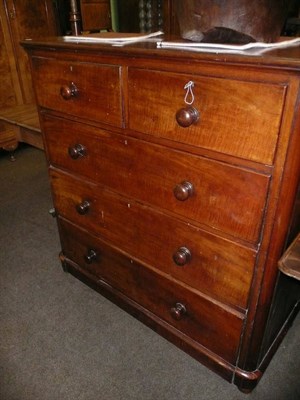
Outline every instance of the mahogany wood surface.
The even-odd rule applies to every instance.
[[[80,0],[80,7],[82,23],[82,27],[83,31],[103,30],[106,29],[110,30],[112,27],[111,15],[110,4],[110,0]]]
[[[140,265],[132,259],[113,252],[110,246],[106,246],[99,240],[94,238],[83,231],[59,220],[60,230],[62,238],[62,249],[66,257],[92,272],[97,278],[101,278],[126,295],[147,309],[209,349],[215,352],[228,361],[234,363],[236,359],[240,334],[242,328],[243,318],[237,313],[232,313],[227,309],[188,289],[184,285],[180,285],[160,274],[160,275],[145,266]],[[172,317],[171,310],[179,301],[186,305],[187,313],[180,321]],[[91,262],[87,262],[85,256],[91,248],[96,252],[96,258]],[[228,324],[228,328],[225,333],[222,328]],[[226,336],[226,345],[223,341]]]
[[[27,56],[23,49],[19,44],[20,41],[26,39],[36,39],[49,36],[57,35],[58,31],[58,27],[56,22],[53,5],[51,0],[41,0],[37,1],[27,0],[4,0],[4,5],[8,21],[10,33],[10,40],[12,41],[13,55],[17,68],[23,101],[25,103],[30,103],[34,102],[34,96],[32,88],[31,76]]]
[[[43,107],[61,111],[67,114],[77,116],[79,108],[84,110],[84,115],[88,118],[98,121],[104,121],[109,124],[122,127],[121,87],[120,82],[120,68],[117,66],[111,66],[92,63],[67,62],[44,58],[34,58],[35,78],[38,86],[37,97],[38,104]],[[69,97],[63,94],[68,91],[68,87],[70,93]],[[73,85],[73,94],[71,93]]]
[[[49,0],[3,0],[0,4],[0,120],[0,146],[7,150],[11,150],[16,148],[19,141],[23,141],[43,149],[43,145],[36,109],[33,116],[31,111],[36,108],[28,60],[28,56],[20,45],[20,40],[51,36],[58,34],[58,29],[53,2]],[[7,138],[9,138],[10,143],[7,147]]]
[[[179,223],[177,219],[140,204],[132,199],[121,196],[116,193],[97,185],[79,180],[69,175],[60,173],[56,170],[51,170],[51,177],[55,207],[58,213],[67,219],[72,221],[89,231],[124,249],[127,253],[183,282],[219,300],[245,309],[249,292],[255,260],[255,251],[202,230],[183,221]],[[179,266],[173,260],[174,255],[183,244],[189,249],[192,258],[183,265]],[[78,206],[85,202],[89,204],[84,213],[78,212]]]
[[[264,163],[272,164],[274,154],[276,147],[286,87],[262,82],[242,82],[235,80],[220,78],[213,78],[199,75],[174,74],[161,72],[129,69],[129,125],[131,129],[154,135],[159,135],[178,142],[183,142]],[[176,112],[185,106],[184,100],[186,92],[183,87],[190,81],[194,82],[193,92],[196,99],[193,105],[199,112],[199,120],[186,128],[180,127],[175,118]],[[148,99],[145,105],[144,98]]]
[[[22,104],[20,105],[16,105],[12,107],[2,108],[0,112],[0,146],[6,150],[10,151],[15,149],[19,142],[25,142],[43,150],[43,144],[37,108],[35,104]],[[6,143],[8,139],[10,143]]]
[[[154,43],[139,44],[118,48],[107,45],[66,43],[58,37],[44,42],[23,42],[30,56],[34,83],[38,104],[62,246],[64,268],[126,309],[194,357],[245,391],[250,391],[256,385],[298,309],[299,297],[295,279],[280,279],[278,261],[294,231],[300,175],[300,115],[299,111],[300,87],[300,48],[269,52],[260,56],[209,54],[157,49]],[[184,117],[176,118],[177,112],[186,106],[184,84],[193,80],[194,107],[199,111],[199,119],[191,118],[190,109]]]
[[[38,114],[37,108],[35,104],[23,104],[12,107],[6,108],[2,108],[0,115],[0,120],[5,121],[11,124],[13,124],[34,130],[38,132],[41,131]]]
[[[220,43],[228,42],[239,43],[246,43],[250,41],[256,41],[273,42],[279,37],[284,25],[284,22],[288,14],[289,5],[294,2],[290,0],[254,0],[250,2],[247,0],[240,0],[238,6],[235,0],[212,0],[208,2],[205,0],[173,0],[179,21],[180,29],[182,36],[186,38],[192,38],[196,37],[196,41],[201,39],[211,43],[214,39]]]
[[[0,94],[0,107],[7,107],[19,104],[23,101],[19,78],[17,68],[16,60],[14,56],[14,45],[11,39],[9,20],[6,10],[5,2],[1,2],[0,5],[0,71],[0,85],[1,89]]]
[[[281,271],[285,274],[298,280],[300,280],[300,234],[298,234],[298,235],[294,241],[287,250],[279,261],[279,267]]]
[[[220,230],[230,235],[255,243],[258,239],[261,221],[257,216],[262,216],[265,206],[269,177],[259,173],[242,169],[208,159],[184,153],[153,144],[148,144],[132,138],[119,136],[109,132],[62,120],[45,119],[45,128],[49,134],[47,144],[51,163],[97,181],[121,192],[130,194],[140,200],[163,208],[218,231]],[[191,198],[183,202],[176,199],[173,192],[175,186],[183,180],[191,181],[195,188],[195,193]],[[69,148],[80,143],[86,150],[86,155],[74,161],[68,154]],[[247,192],[243,189],[247,181]]]

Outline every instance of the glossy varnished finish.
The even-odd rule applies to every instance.
[[[55,18],[55,14],[54,7],[51,0],[3,0],[1,7],[5,8],[6,17],[9,28],[10,38],[13,54],[9,53],[10,59],[10,64],[14,63],[12,73],[15,67],[17,72],[16,82],[13,87],[20,86],[16,90],[21,90],[22,96],[22,102],[27,103],[34,102],[34,94],[32,88],[31,76],[28,63],[28,58],[24,50],[19,44],[20,40],[46,37],[58,34],[58,27]]]
[[[289,5],[294,2],[290,0],[253,0],[251,3],[247,0],[239,0],[238,8],[234,0],[220,0],[207,2],[206,0],[174,0],[176,12],[178,18],[182,36],[188,38],[195,36],[209,43],[214,39],[218,38],[218,43],[230,42],[235,43],[243,43],[256,40],[256,41],[273,42],[277,40],[280,35],[285,20],[288,14]],[[225,27],[229,32],[221,31]]]
[[[63,112],[75,116],[77,115],[79,110],[85,110],[82,114],[87,118],[109,124],[119,126],[122,124],[121,113],[122,106],[121,102],[120,81],[120,67],[116,66],[100,65],[95,63],[59,62],[55,59],[39,58],[34,58],[33,61],[35,72],[36,83],[38,88],[37,93],[37,100],[40,106]]]
[[[245,309],[253,273],[256,252],[248,248],[201,230],[183,221],[179,223],[176,219],[161,213],[157,210],[142,205],[130,198],[123,197],[101,186],[75,179],[69,175],[60,173],[56,170],[51,170],[51,176],[55,205],[59,214],[96,235],[100,236],[140,260],[195,288],[224,302]],[[174,260],[174,255],[182,246],[186,246],[190,252],[190,259],[180,266]],[[89,210],[83,216],[78,210],[78,206],[85,202],[89,203]]]
[[[20,40],[27,38],[47,36],[59,34],[54,14],[54,3],[50,0],[4,0],[0,2],[0,123],[0,146],[9,151],[13,150],[17,147],[18,143],[22,141],[35,146],[39,148],[43,148],[43,143],[38,124],[38,118],[34,101],[34,96],[28,60],[28,56],[20,45]],[[35,109],[33,119],[32,117],[32,109]],[[28,111],[28,116],[24,114]],[[30,122],[31,118],[33,123]]]
[[[82,22],[82,27],[83,31],[88,31],[106,29],[111,29],[112,25],[111,19],[110,0],[80,0],[80,6]]]
[[[51,163],[91,179],[150,204],[155,205],[204,225],[211,229],[223,231],[233,236],[252,242],[257,243],[261,222],[261,217],[265,206],[269,177],[261,174],[214,161],[131,138],[126,137],[90,127],[61,120],[46,118],[45,125],[48,135],[47,144]],[[185,179],[194,184],[194,195],[184,202],[177,199],[173,189]],[[84,146],[86,155],[75,161],[72,157],[68,157],[68,149],[77,145]],[[245,192],[245,182],[248,186]]]
[[[108,246],[77,228],[67,224],[63,221],[59,221],[60,230],[62,238],[62,248],[65,256],[82,267],[87,269],[98,278],[102,279],[124,294],[181,331],[188,334],[191,338],[218,354],[226,360],[232,363],[236,358],[243,319],[239,313],[232,313],[227,309],[188,289],[184,285],[180,285],[162,275],[159,275],[147,267],[140,265],[129,257],[123,256],[115,252]],[[183,303],[187,311],[185,316],[179,320],[173,317],[172,308],[179,302]],[[92,247],[96,254],[93,262],[86,262],[86,256]],[[224,333],[223,326],[229,322],[230,327]],[[221,340],[226,336],[226,344]]]
[[[134,130],[164,137],[174,141],[186,143],[248,159],[265,163],[272,164],[278,137],[285,91],[284,85],[276,85],[260,82],[238,81],[220,78],[205,77],[200,75],[194,75],[163,73],[156,71],[147,71],[135,69],[129,69],[129,127]],[[193,105],[199,112],[199,120],[184,127],[177,121],[176,114],[184,105],[185,92],[184,87],[191,79],[194,83],[193,91],[195,98]],[[146,104],[142,101],[146,96],[149,100]],[[143,114],[143,118],[139,117]]]
[[[17,146],[19,142],[23,141],[36,147],[43,149],[43,143],[39,121],[39,119],[36,105],[32,104],[23,104],[1,109],[0,116],[0,146],[7,150],[14,150]],[[10,143],[5,143],[5,137],[10,137]]]
[[[30,55],[36,95],[39,103],[41,120],[63,252],[61,258],[65,269],[111,299],[155,330],[244,391],[250,391],[257,383],[284,335],[286,329],[296,312],[299,299],[296,283],[278,276],[278,262],[287,241],[292,241],[296,231],[295,205],[300,174],[300,119],[299,114],[300,52],[298,48],[267,53],[261,56],[246,56],[197,53],[156,49],[155,44],[140,44],[118,48],[104,45],[67,43],[59,38],[47,42],[24,43]],[[193,81],[193,99],[187,98],[185,85]]]
[[[282,272],[287,275],[300,281],[300,233],[299,233],[295,240],[287,250],[283,256],[279,261],[279,267]]]

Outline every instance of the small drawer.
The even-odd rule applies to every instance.
[[[59,226],[63,252],[66,257],[76,263],[84,271],[95,276],[95,282],[101,279],[129,298],[154,314],[153,318],[159,323],[157,317],[165,321],[229,362],[234,364],[236,360],[243,323],[243,315],[212,301],[191,290],[184,286],[180,285],[160,274],[120,254],[98,239],[59,218]]]
[[[253,274],[256,252],[250,249],[201,230],[189,224],[171,217],[141,204],[127,199],[109,190],[51,169],[50,173],[55,207],[58,214],[109,242],[142,262],[149,264],[198,290],[211,296],[225,303],[242,308],[246,308]]]
[[[286,88],[277,84],[240,81],[229,79],[179,74],[131,68],[129,72],[128,82],[129,92],[129,128],[144,133],[191,145],[266,164],[272,164],[278,138]],[[184,102],[187,89],[183,89],[190,80],[194,82],[193,92],[194,98],[192,108]],[[189,93],[186,101],[191,103],[192,97]]]
[[[84,177],[94,180],[128,196],[205,225],[217,231],[222,231],[233,236],[252,242],[258,242],[269,182],[268,176],[204,158],[149,143],[63,120],[46,117],[43,124],[46,137],[47,149],[52,164]],[[79,143],[85,149],[83,156],[74,159],[68,154],[71,147],[71,156]]]
[[[33,65],[33,73],[36,95],[39,106],[58,111],[73,116],[84,118],[119,127],[122,127],[122,105],[120,83],[120,75],[121,67],[104,65],[92,63],[70,62],[37,57],[33,57],[32,61]]]

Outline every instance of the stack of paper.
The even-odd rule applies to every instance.
[[[171,42],[165,41],[157,42],[157,48],[165,48],[196,51],[201,52],[225,53],[238,54],[246,54],[255,55],[260,54],[269,50],[276,49],[291,47],[300,45],[300,38],[293,39],[272,43],[254,42],[243,45],[238,45],[220,44],[212,43],[190,42],[177,41]]]
[[[110,44],[114,46],[123,46],[127,44],[130,44],[142,41],[146,41],[150,39],[155,37],[157,41],[157,37],[164,33],[160,31],[147,34],[133,33],[126,33],[106,32],[102,33],[85,35],[75,36],[64,36],[63,39],[69,42],[84,42],[97,43]]]

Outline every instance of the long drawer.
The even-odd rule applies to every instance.
[[[39,106],[62,112],[68,115],[77,116],[115,126],[122,127],[122,111],[121,88],[120,79],[121,67],[117,65],[110,65],[91,63],[61,61],[56,59],[36,57],[32,57],[33,67],[33,79],[35,86],[35,90]]]
[[[82,268],[95,276],[95,282],[100,278],[149,311],[217,354],[234,365],[236,359],[243,322],[243,318],[238,312],[233,312],[217,303],[212,302],[183,285],[178,284],[146,267],[141,265],[113,250],[100,240],[59,218],[59,226],[63,251],[64,255]]]
[[[103,184],[124,194],[192,220],[211,228],[254,243],[258,241],[265,205],[269,181],[268,176],[226,164],[127,137],[80,124],[44,116],[43,128],[47,139],[47,149],[51,164]],[[78,149],[82,149],[82,155],[77,157]]]
[[[151,265],[156,268],[193,287],[219,300],[242,308],[246,308],[253,272],[256,253],[253,250],[200,230],[192,225],[167,216],[155,210],[123,197],[109,190],[51,169],[50,172],[56,211],[60,215],[110,242],[115,246],[129,253],[133,257]]]
[[[130,129],[165,138],[174,141],[192,145],[267,164],[272,164],[277,144],[286,88],[284,85],[262,82],[254,82],[194,75],[130,68],[128,73],[129,101],[129,125]],[[183,87],[190,81],[194,82],[193,92],[194,100],[192,106],[198,111],[199,115],[183,111],[176,117],[177,112],[189,107],[184,101],[187,90]],[[188,92],[187,102],[192,102],[192,95]],[[178,122],[191,125],[182,128]],[[193,124],[193,117],[197,117]]]

